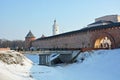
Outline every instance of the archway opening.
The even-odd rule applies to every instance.
[[[112,43],[110,39],[106,36],[104,37],[98,38],[95,42],[94,48],[111,48]]]

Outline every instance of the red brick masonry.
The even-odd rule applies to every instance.
[[[10,48],[0,48],[0,51],[5,51],[10,50]]]

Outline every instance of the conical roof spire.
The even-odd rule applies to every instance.
[[[56,19],[55,18],[54,23],[56,23]]]
[[[26,38],[28,38],[35,37],[31,31],[31,29],[28,34],[27,33]]]

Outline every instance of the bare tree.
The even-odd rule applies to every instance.
[[[8,47],[15,50],[18,49],[23,50],[25,47],[25,42],[21,40],[14,40],[12,41],[4,39],[0,39],[0,47],[3,48],[7,48]]]

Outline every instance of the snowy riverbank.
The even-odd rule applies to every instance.
[[[38,64],[38,55],[25,55],[29,58],[34,62],[34,64],[30,63],[32,62],[30,61],[24,57],[22,58],[23,62],[22,60],[23,63],[16,64],[12,64],[4,63],[4,62],[0,60],[0,80],[120,80],[120,49],[116,49],[112,50],[101,50],[89,52],[85,52],[85,54],[80,55],[78,58],[78,62],[71,64],[62,64],[58,66],[52,67],[36,65]],[[85,58],[85,59],[81,64],[80,58],[81,60],[81,56],[84,56]],[[15,54],[18,53],[13,51],[9,53],[11,54]],[[7,53],[8,55],[8,52],[4,52],[5,54]],[[3,52],[0,52],[0,54],[2,53],[3,55]]]
[[[17,52],[10,50],[12,51],[9,50],[7,51],[0,51],[0,80],[32,80],[29,73],[30,73],[30,70],[32,66],[32,62],[24,56],[21,54]]]

